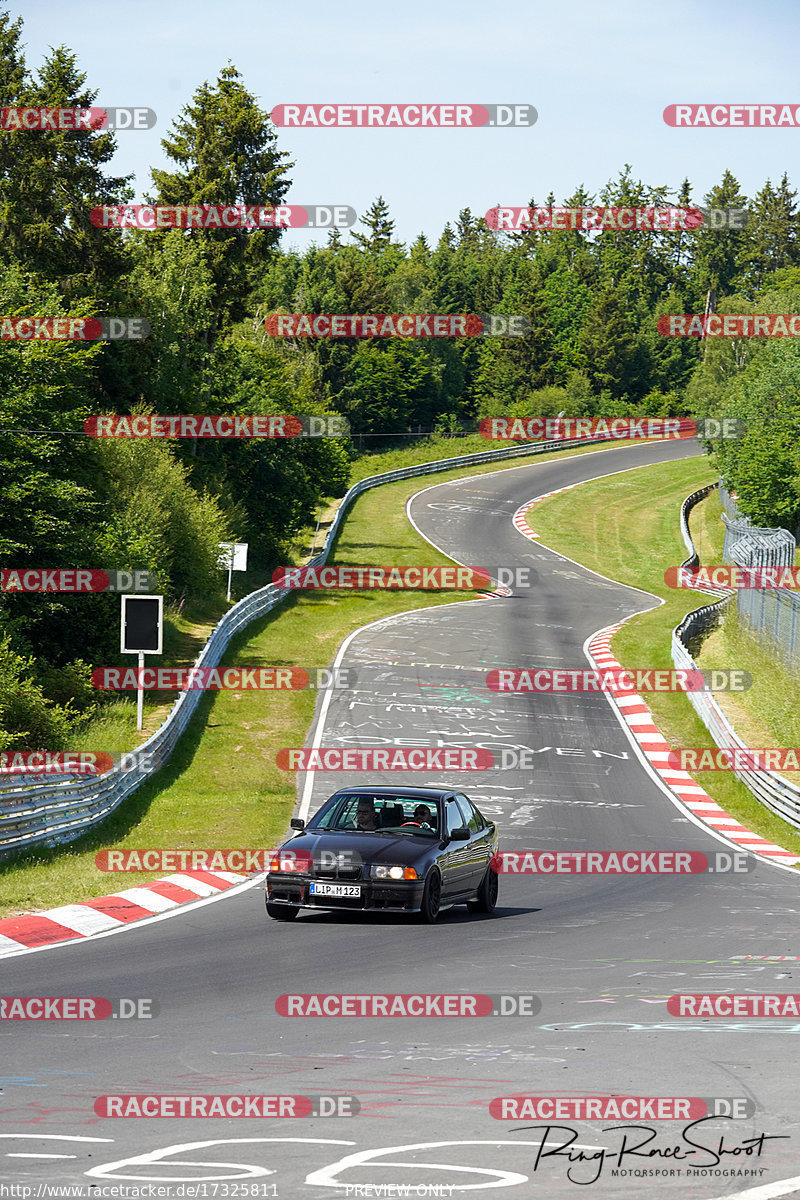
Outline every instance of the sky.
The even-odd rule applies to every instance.
[[[137,201],[151,189],[150,167],[171,168],[160,141],[201,83],[214,81],[230,60],[242,74],[244,84],[266,111],[281,103],[523,103],[535,106],[539,120],[529,128],[421,129],[280,129],[278,145],[295,160],[285,204],[348,204],[361,216],[380,194],[388,203],[397,239],[409,243],[422,231],[433,244],[464,207],[481,216],[495,204],[521,206],[554,193],[559,204],[582,184],[593,195],[630,162],[635,178],[676,191],[688,176],[697,202],[731,169],[748,196],[786,171],[793,186],[800,184],[800,128],[674,129],[664,124],[663,109],[671,103],[767,103],[800,105],[797,59],[800,7],[796,0],[773,0],[766,10],[740,0],[706,4],[676,0],[663,4],[592,0],[506,0],[497,4],[458,0],[405,0],[395,6],[381,2],[253,0],[248,4],[189,0],[138,0],[129,4],[81,0],[4,0],[13,18],[21,15],[27,64],[35,72],[50,48],[62,44],[74,51],[100,106],[144,105],[158,113],[154,129],[119,133],[112,173],[133,173]],[[322,231],[291,230],[281,244],[299,249],[328,240]]]

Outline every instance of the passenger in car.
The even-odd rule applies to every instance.
[[[373,831],[377,829],[377,823],[374,802],[369,798],[360,798],[357,803],[356,822],[356,829],[363,831]]]

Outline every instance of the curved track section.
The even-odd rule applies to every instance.
[[[0,1176],[35,1188],[42,1183],[126,1185],[206,1185],[196,1196],[235,1195],[221,1186],[259,1184],[257,1195],[282,1198],[482,1193],[502,1187],[509,1200],[571,1195],[600,1172],[592,1194],[607,1200],[639,1196],[648,1181],[656,1194],[703,1200],[762,1187],[759,1197],[790,1194],[778,1182],[798,1173],[796,1086],[785,1065],[800,1019],[673,1018],[665,1003],[673,992],[791,992],[797,944],[797,881],[789,871],[762,862],[746,876],[503,876],[497,915],[480,919],[454,908],[431,927],[368,915],[309,914],[288,926],[266,920],[260,886],[112,938],[66,945],[3,963],[2,995],[150,997],[160,1005],[156,1019],[97,1022],[4,1022]],[[677,809],[634,753],[628,737],[603,695],[489,695],[468,679],[497,665],[584,667],[584,645],[593,633],[653,604],[652,597],[593,575],[545,547],[523,542],[510,520],[526,497],[614,471],[684,458],[698,449],[682,443],[619,448],[427,487],[408,505],[411,518],[428,539],[457,561],[532,566],[537,586],[500,598],[411,613],[365,627],[340,652],[358,672],[359,689],[324,701],[308,744],[486,746],[496,754],[527,748],[535,766],[452,777],[498,822],[505,850],[719,850],[720,840]],[[616,1160],[623,1138],[604,1123],[500,1121],[488,1115],[491,1098],[516,1094],[748,1098],[758,1107],[755,1118],[714,1122],[702,1137],[726,1150],[717,1168],[701,1153],[680,1163],[709,1173],[643,1180],[630,1170],[673,1168],[683,1122],[659,1123],[652,1147]],[[436,992],[536,993],[542,1009],[533,1017],[292,1019],[276,1016],[276,997],[288,993]],[[350,1094],[363,1106],[358,1118],[113,1120],[94,1115],[94,1099],[105,1094]],[[336,787],[363,777],[322,774],[298,782],[312,811]],[[763,1132],[771,1136],[759,1156],[732,1149]],[[448,686],[428,686],[438,671]]]

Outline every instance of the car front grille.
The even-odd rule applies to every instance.
[[[362,876],[362,864],[327,864],[323,865],[315,863],[310,873],[312,878],[321,880],[339,882],[351,882],[361,880]]]

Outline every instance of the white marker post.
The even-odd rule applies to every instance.
[[[231,601],[232,571],[247,571],[247,561],[248,543],[237,543],[221,542],[217,544],[220,550],[218,561],[219,568],[228,570],[227,601]]]
[[[141,731],[143,727],[143,692],[142,675],[145,653],[163,654],[163,596],[143,596],[122,594],[121,599],[121,625],[120,648],[122,654],[136,653],[138,657],[137,690],[137,730]]]

